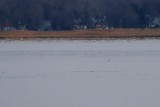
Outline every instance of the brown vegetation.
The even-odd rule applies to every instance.
[[[160,29],[114,29],[112,30],[82,30],[64,31],[54,31],[50,32],[32,31],[27,31],[29,30],[23,31],[18,31],[20,30],[12,31],[6,31],[0,32],[0,38],[131,38],[135,37],[137,38],[154,37],[160,37]]]

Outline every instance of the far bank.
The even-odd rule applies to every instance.
[[[136,29],[132,29],[118,28],[120,29],[104,30],[80,30],[62,31],[38,31],[22,30],[8,31],[4,31],[0,32],[0,37],[1,39],[6,38],[153,38],[159,38],[160,36],[160,30],[159,28],[155,29],[148,29],[150,28],[142,29],[138,28]]]

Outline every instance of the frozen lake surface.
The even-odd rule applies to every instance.
[[[18,40],[0,40],[0,107],[160,107],[160,85],[158,85],[160,82],[160,40],[154,40],[156,39],[149,40],[144,40],[26,40],[22,41]]]

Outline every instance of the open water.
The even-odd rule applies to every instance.
[[[37,39],[35,40],[0,40],[0,107],[160,107],[160,40],[152,39],[137,40],[133,39],[119,40],[110,39],[106,40],[63,40]]]

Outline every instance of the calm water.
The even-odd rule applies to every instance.
[[[152,39],[147,39],[145,40],[0,40],[0,107],[160,107],[160,86],[158,85],[160,81],[160,40]]]

